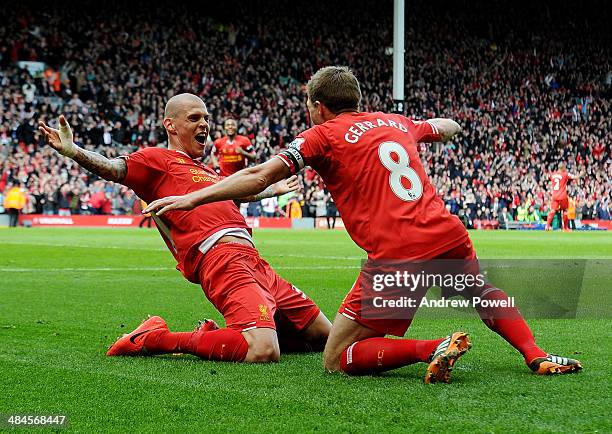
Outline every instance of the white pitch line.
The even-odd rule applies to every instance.
[[[114,249],[129,250],[162,251],[167,251],[167,248],[163,247],[131,247],[115,246],[93,245],[82,245],[51,243],[31,243],[19,242],[3,241],[2,244],[39,246],[52,247],[84,248],[97,249]],[[290,258],[297,258],[306,259],[310,258],[315,259],[346,260],[360,260],[365,259],[365,257],[359,256],[339,256],[317,255],[278,254],[268,254],[264,255],[261,255],[267,258],[281,258],[285,257]]]
[[[2,244],[19,245],[37,246],[54,247],[83,248],[96,249],[110,249],[133,250],[145,250],[149,251],[153,250],[158,251],[164,251],[168,249],[164,247],[155,247],[151,248],[141,247],[132,247],[100,245],[79,245],[71,244],[49,243],[32,243],[22,242],[2,241]]]
[[[131,268],[121,267],[114,268],[112,267],[97,267],[95,268],[0,268],[0,273],[23,273],[46,272],[117,272],[140,271],[178,271],[174,268],[158,267],[129,267]],[[354,265],[356,266],[298,266],[294,267],[290,266],[285,266],[273,267],[273,269],[280,270],[327,270],[358,269],[361,267]]]
[[[97,267],[95,268],[0,268],[0,273],[4,272],[8,273],[47,272],[84,272],[107,271],[164,271],[175,270],[174,268],[160,267],[131,267],[127,268],[125,267],[121,268],[105,267]]]
[[[344,260],[362,260],[367,258],[359,256],[338,256],[316,255],[305,255],[283,254],[267,254],[261,256],[279,258],[285,257],[292,258],[308,258],[321,259]]]

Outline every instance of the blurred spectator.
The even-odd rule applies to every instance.
[[[25,188],[17,186],[10,185],[7,187],[7,191],[3,201],[3,206],[6,212],[9,216],[9,227],[16,227],[18,223],[19,215],[22,209],[25,207],[27,199],[26,197]]]
[[[263,215],[266,217],[275,217],[277,213],[277,210],[278,200],[275,196],[270,198],[266,198],[261,200],[262,209],[263,211]]]
[[[498,215],[498,220],[500,229],[508,229],[509,227],[509,223],[513,220],[512,217],[508,211],[506,207],[504,207],[500,212]]]
[[[572,230],[576,230],[576,225],[575,221],[576,217],[576,200],[573,198],[569,197],[568,202],[568,208],[567,212],[568,216],[568,229]]]
[[[603,220],[610,220],[611,218],[609,203],[609,198],[605,198],[601,201],[600,201],[597,207],[597,218]],[[6,209],[6,204],[5,207]]]
[[[338,211],[335,203],[331,195],[332,194],[327,193],[325,198],[326,208],[326,217],[328,229],[334,229],[335,227],[337,215]]]
[[[297,195],[293,195],[288,201],[286,207],[286,216],[289,218],[302,218],[302,209]]]

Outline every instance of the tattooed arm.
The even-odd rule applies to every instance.
[[[76,154],[71,158],[81,166],[91,172],[108,181],[120,182],[125,178],[127,171],[127,166],[124,159],[120,158],[109,159],[97,153],[89,151],[79,148]]]
[[[39,122],[39,129],[45,137],[48,144],[61,154],[72,159],[84,168],[108,181],[120,182],[125,178],[127,171],[127,166],[124,160],[120,158],[109,159],[97,153],[85,150],[79,147],[74,144],[72,131],[63,114],[59,119],[60,127],[59,131],[50,127],[42,122]]]

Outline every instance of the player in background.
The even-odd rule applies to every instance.
[[[568,229],[570,230],[574,230],[576,229],[576,225],[575,221],[576,217],[576,212],[577,204],[576,199],[569,197],[568,200],[568,209],[567,213],[568,221]]]
[[[570,180],[574,180],[580,177],[567,172],[565,163],[561,162],[558,166],[558,170],[549,175],[549,180],[551,181],[552,193],[552,199],[551,208],[547,218],[545,230],[551,230],[554,217],[557,212],[561,211],[562,221],[562,229],[569,230],[567,212],[569,203],[568,202],[567,185]]]
[[[206,296],[225,318],[227,328],[221,329],[212,321],[206,321],[193,332],[171,333],[163,319],[157,316],[149,318],[135,330],[116,341],[107,352],[108,356],[177,353],[188,353],[210,360],[258,362],[279,361],[281,348],[297,351],[322,350],[332,325],[315,304],[301,291],[278,276],[257,253],[250,230],[234,201],[223,201],[188,212],[169,213],[161,218],[152,214],[163,239],[178,263],[177,267],[189,281],[200,284]],[[41,122],[39,128],[50,145],[61,154],[72,159],[84,168],[108,181],[118,182],[133,189],[140,198],[147,202],[175,193],[188,193],[214,185],[221,179],[215,172],[202,164],[209,127],[209,114],[203,101],[194,94],[178,94],[167,101],[163,123],[168,135],[168,148],[146,148],[126,156],[113,159],[80,148],[73,143],[72,131],[62,115],[59,120],[60,129],[56,130]],[[297,179],[291,178],[267,189],[263,193],[241,199],[250,202],[297,189]]]
[[[241,171],[210,188],[197,191],[188,195],[165,198],[151,203],[145,211],[165,212],[192,208],[197,205],[253,194],[280,180],[298,172],[308,165],[319,173],[333,197],[349,234],[356,243],[367,252],[369,260],[399,259],[404,260],[447,259],[464,260],[477,265],[477,258],[466,230],[457,217],[450,214],[429,180],[418,154],[417,142],[447,141],[460,131],[459,124],[447,119],[433,119],[423,122],[416,122],[397,114],[359,112],[361,93],[358,81],[347,67],[334,67],[321,68],[307,83],[307,106],[314,126],[298,135],[288,148],[267,162]],[[404,336],[412,319],[393,319],[367,318],[361,315],[362,289],[359,277],[343,302],[335,319],[324,353],[325,369],[332,372],[341,370],[350,375],[369,374],[393,369],[417,362],[429,363],[424,382],[448,381],[453,364],[471,345],[465,332],[456,332],[447,337],[433,340],[389,339],[384,335]],[[527,365],[537,374],[552,374],[573,372],[582,368],[579,361],[548,354],[536,345],[533,334],[518,310],[498,303],[495,307],[478,307],[478,313],[487,326],[500,335],[522,354]],[[509,299],[503,291],[490,285],[484,285],[478,293],[467,294],[491,301]]]
[[[214,168],[219,168],[221,175],[228,176],[248,166],[248,160],[254,161],[256,157],[253,147],[247,136],[237,135],[238,126],[236,120],[229,118],[224,123],[225,136],[215,140],[211,159]]]

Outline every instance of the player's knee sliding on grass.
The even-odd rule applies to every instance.
[[[219,329],[214,321],[207,321],[199,325],[193,332],[170,332],[165,321],[160,316],[152,316],[146,320],[134,331],[125,335],[112,345],[107,352],[107,356],[140,356],[178,353],[191,354],[209,360],[230,361],[239,362],[245,359],[248,349],[248,345],[241,333],[230,329]]]
[[[424,379],[426,383],[443,382],[450,383],[450,375],[456,361],[472,346],[467,334],[460,332],[456,332],[447,337],[431,340],[397,339],[385,338],[383,333],[364,326],[342,314],[337,315],[324,354],[324,366],[326,371],[331,372],[341,371],[349,375],[372,375],[420,362],[428,364]],[[408,320],[406,327],[410,324]]]
[[[253,362],[257,363],[276,362],[280,361],[280,348],[275,330],[267,328],[254,329],[242,333],[229,328],[220,329],[214,321],[208,319],[200,323],[193,332],[170,332],[165,321],[160,316],[153,316],[144,321],[141,325],[132,332],[123,336],[114,343],[107,352],[107,356],[141,356],[182,353],[194,355],[206,360],[237,362]],[[303,340],[306,346],[310,345],[315,348],[319,347],[322,340],[326,337],[325,333],[326,329],[324,318],[319,317],[305,332],[304,336],[295,336],[295,340]]]
[[[340,370],[350,375],[374,374],[419,362],[429,363],[424,382],[449,382],[451,372],[457,359],[472,346],[466,333],[456,332],[447,337],[433,340],[389,339],[383,337],[387,334],[402,336],[407,332],[412,320],[408,318],[380,318],[380,313],[367,308],[371,301],[370,281],[368,277],[380,270],[366,266],[341,305],[325,351],[325,368],[331,372]],[[528,367],[538,374],[553,374],[573,372],[581,369],[580,362],[570,359],[549,355],[538,346],[530,329],[518,309],[506,305],[508,298],[505,292],[489,284],[471,286],[465,289],[462,295],[492,302],[476,304],[476,311],[489,328],[497,333],[521,353]],[[471,242],[467,242],[437,256],[437,260],[444,260],[445,270],[476,276],[481,270]],[[418,306],[428,290],[427,286],[412,289],[411,296]],[[418,274],[423,270],[429,270],[429,265],[422,264],[411,272]],[[414,308],[411,312],[406,311],[407,315],[413,317],[418,308]],[[452,261],[458,261],[459,269],[455,269]]]
[[[195,265],[203,291],[209,300],[224,317],[228,328],[220,329],[211,321],[207,321],[194,331],[171,333],[164,320],[159,317],[149,318],[134,331],[118,340],[109,350],[108,355],[134,355],[180,353],[192,354],[207,360],[259,362],[279,362],[281,349],[291,351],[321,351],[325,344],[331,325],[319,308],[300,290],[277,275],[252,246],[234,242],[227,242],[216,245],[198,259]]]

